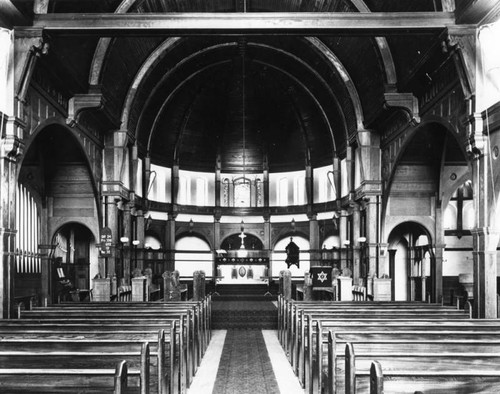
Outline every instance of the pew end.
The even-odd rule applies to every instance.
[[[381,364],[377,361],[373,361],[370,370],[370,394],[384,394],[383,376]]]

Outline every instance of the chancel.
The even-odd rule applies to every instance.
[[[0,363],[0,392],[60,392],[223,393],[359,393],[500,392],[499,301],[500,183],[500,2],[492,0],[274,0],[104,0],[0,0]]]

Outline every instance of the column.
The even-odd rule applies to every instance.
[[[50,292],[51,266],[49,257],[54,247],[53,245],[47,244],[40,244],[38,245],[41,262],[41,305],[49,304],[51,303]]]
[[[105,199],[106,208],[105,210],[107,217],[107,223],[108,227],[112,230],[112,241],[114,246],[111,250],[111,257],[107,258],[107,271],[104,276],[114,277],[112,276],[118,273],[117,272],[116,267],[117,261],[120,257],[120,249],[121,247],[119,239],[118,218],[118,209],[117,204],[113,196],[106,196]]]
[[[352,232],[354,238],[351,240],[353,255],[353,270],[352,275],[353,281],[353,285],[358,285],[361,277],[360,272],[361,271],[360,264],[361,266],[360,258],[361,256],[360,249],[362,246],[359,241],[360,233],[360,208],[357,203],[353,209],[352,224],[353,228]]]
[[[347,267],[347,262],[349,245],[345,245],[348,240],[350,242],[349,236],[347,233],[347,211],[342,210],[340,214],[339,223],[339,234],[341,249],[340,253],[341,265],[339,268],[342,272],[343,269]]]
[[[123,236],[129,239],[127,242],[122,242],[123,254],[123,260],[122,262],[124,283],[128,285],[130,284],[131,272],[131,249],[130,249],[132,233],[131,220],[131,208],[129,203],[123,203]]]
[[[141,272],[144,268],[144,253],[145,231],[145,220],[143,211],[137,211],[136,230],[135,237],[133,241],[138,241],[139,243],[134,246],[134,258],[136,261],[137,267],[141,269]]]
[[[263,247],[269,257],[269,264],[267,276],[272,276],[272,272],[273,264],[271,256],[272,256],[271,243],[271,227],[270,216],[268,213],[264,215],[264,240]]]
[[[317,216],[318,215],[314,214],[309,215],[310,239],[310,256],[311,266],[315,266],[320,265],[321,256],[319,230],[319,225],[317,220]]]
[[[166,241],[165,247],[166,251],[165,253],[166,265],[164,268],[165,271],[175,271],[175,230],[176,222],[175,220],[176,214],[170,213],[168,215],[168,219],[166,223],[166,237],[165,241]]]
[[[1,178],[0,189],[0,249],[3,253],[2,258],[2,264],[0,264],[0,318],[9,318],[11,315],[11,307],[14,297],[15,252],[16,230],[16,221],[15,219],[17,207],[15,205],[17,189],[17,162],[18,158],[22,152],[22,146],[18,136],[22,135],[21,123],[17,119],[9,118],[5,130],[0,130],[0,135],[4,134],[0,142],[0,174]]]
[[[496,295],[497,261],[497,253],[496,249],[499,239],[499,233],[490,228],[481,228],[472,231],[474,249],[473,254],[474,300],[473,311],[474,317],[481,318],[492,319],[497,318],[497,299]]]

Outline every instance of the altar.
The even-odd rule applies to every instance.
[[[232,257],[222,257],[216,259],[216,275],[218,284],[249,284],[247,285],[267,283],[269,274],[269,258],[263,257],[248,257],[244,258]]]

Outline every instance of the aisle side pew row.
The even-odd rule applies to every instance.
[[[186,359],[187,351],[184,341],[181,325],[177,319],[163,320],[155,322],[140,323],[132,319],[120,321],[113,320],[101,321],[90,319],[86,322],[79,320],[77,322],[67,319],[44,321],[0,320],[0,349],[10,348],[10,343],[23,340],[41,342],[46,341],[50,342],[50,346],[57,347],[56,342],[74,342],[73,346],[84,352],[82,345],[77,342],[95,342],[90,347],[91,352],[95,351],[94,345],[112,346],[127,348],[127,342],[150,342],[152,362],[148,360],[155,368],[154,375],[159,392],[164,392],[170,380],[170,393],[185,392],[189,382],[186,371],[187,367]],[[110,344],[115,341],[116,345]]]
[[[190,308],[193,312],[190,326],[194,327],[192,341],[195,348],[194,352],[197,356],[198,365],[211,339],[211,294],[200,301],[172,301],[164,302],[160,301],[156,302],[113,302],[115,303],[103,302],[65,303],[43,307],[35,307],[30,311],[20,311],[18,316],[33,317],[41,317],[40,313],[48,311],[58,313],[65,313],[69,311],[73,313],[83,310],[97,310],[101,309],[117,311],[122,310],[127,311],[138,310],[142,312],[162,313],[166,309]]]
[[[469,319],[469,315],[457,310],[456,313],[446,313],[447,311],[421,309],[419,310],[410,308],[400,309],[402,308],[394,309],[389,306],[385,307],[368,307],[361,309],[356,308],[351,311],[343,310],[337,310],[332,308],[326,309],[305,309],[297,308],[293,315],[293,320],[286,332],[284,346],[290,356],[290,361],[296,368],[296,356],[299,347],[302,342],[302,328],[304,325],[304,316],[311,315],[314,320],[329,319],[333,318],[338,319],[361,318],[365,319],[372,318],[388,318],[396,316],[400,319],[411,319],[418,315],[419,319],[439,320],[460,319]]]
[[[426,313],[430,315],[438,315],[442,318],[452,317],[463,318],[471,318],[470,311],[458,310],[455,308],[442,306],[441,304],[435,304],[400,302],[344,302],[302,301],[298,302],[292,301],[286,301],[280,298],[278,323],[279,337],[280,341],[285,348],[289,347],[293,341],[293,336],[298,329],[298,320],[301,311],[313,311],[328,315],[335,313],[349,313],[349,315],[364,315],[368,311],[386,311],[391,310],[395,312],[417,313]]]
[[[423,361],[422,365],[418,364],[408,367],[397,365],[390,361],[382,361],[376,360],[370,361],[368,367],[362,366],[361,371],[359,363],[356,359],[352,345],[348,344],[346,348],[346,359],[350,366],[346,372],[346,380],[350,382],[344,392],[348,394],[360,393],[378,394],[389,393],[408,394],[437,393],[462,393],[467,394],[496,393],[500,384],[500,372],[498,368],[498,357],[492,357],[490,361],[483,359],[480,364],[473,363],[473,358],[465,361],[468,365],[462,368],[457,368],[455,360],[457,355],[442,356],[440,360],[430,360],[436,363],[431,369],[429,362]]]
[[[148,391],[143,391],[140,385],[141,378],[137,372],[129,371],[126,360],[122,360],[113,368],[70,368],[63,366],[56,368],[0,368],[0,391],[6,393],[52,393],[84,392],[88,394],[130,394],[137,393],[144,394]]]
[[[71,323],[84,323],[92,320],[95,325],[113,321],[126,323],[132,320],[137,324],[145,325],[150,323],[155,324],[159,323],[163,319],[169,319],[176,318],[183,322],[182,332],[183,334],[183,344],[186,349],[184,356],[187,364],[186,376],[188,386],[201,361],[204,351],[200,337],[205,335],[200,333],[200,327],[196,323],[198,320],[194,318],[194,312],[188,308],[177,307],[156,309],[149,309],[145,311],[133,308],[131,309],[116,309],[111,306],[107,306],[96,309],[72,310],[62,309],[39,309],[32,311],[22,312],[22,319],[17,321],[25,322],[29,321],[47,324],[50,322],[59,322],[64,325],[71,319]]]
[[[313,337],[316,332],[316,324],[311,322],[322,321],[334,321],[339,324],[343,323],[347,324],[357,322],[361,323],[369,321],[394,321],[396,318],[401,321],[410,322],[417,320],[429,322],[438,321],[471,322],[465,315],[454,316],[449,318],[438,313],[424,313],[414,312],[412,313],[400,310],[396,311],[389,308],[383,310],[364,310],[363,314],[349,313],[337,313],[333,311],[322,313],[301,310],[293,325],[294,329],[287,334],[287,339],[284,346],[294,370],[300,378],[301,374],[299,371],[303,370],[303,365],[300,360],[306,355],[306,336],[310,332]],[[310,328],[307,327],[311,324]]]
[[[407,332],[423,332],[423,336],[428,334],[432,335],[458,331],[471,336],[476,332],[481,336],[491,337],[488,341],[493,340],[500,332],[500,321],[495,319],[489,320],[420,320],[417,315],[412,319],[330,319],[314,320],[312,316],[307,315],[307,324],[304,330],[304,340],[299,350],[297,368],[296,372],[299,379],[309,390],[315,390],[321,386],[324,374],[331,371],[330,366],[325,373],[326,365],[330,362],[328,344],[328,332],[332,330],[337,336],[358,334],[373,338],[370,334],[379,334],[379,340],[383,340],[383,335],[387,336],[386,340],[390,342],[390,336],[397,332],[399,336]],[[404,340],[411,341],[407,334]]]
[[[442,339],[442,334],[430,334],[421,331],[384,333],[378,335],[378,339],[368,338],[361,332],[356,334],[350,333],[344,336],[340,333],[335,334],[329,331],[328,359],[327,370],[323,369],[324,378],[320,381],[314,380],[317,388],[323,383],[321,392],[332,393],[338,393],[351,392],[354,385],[354,370],[368,377],[371,362],[376,359],[388,370],[400,369],[405,370],[432,370],[434,374],[443,370],[452,370],[461,376],[468,372],[489,370],[496,369],[500,362],[500,330],[493,335],[487,335],[483,333],[473,336],[466,334],[462,337],[459,331],[448,333],[448,339]],[[367,382],[363,382],[363,388],[367,389]],[[354,364],[354,349],[356,349],[356,356]]]
[[[141,393],[149,392],[160,393],[167,393],[172,373],[178,373],[167,370],[166,365],[171,361],[165,357],[165,335],[162,329],[158,334],[157,342],[144,342],[142,338],[134,340],[114,339],[103,340],[99,339],[88,340],[65,338],[56,339],[52,338],[3,338],[0,342],[0,368],[36,369],[42,366],[49,368],[88,369],[109,368],[122,360],[127,361],[129,375],[140,376]]]

